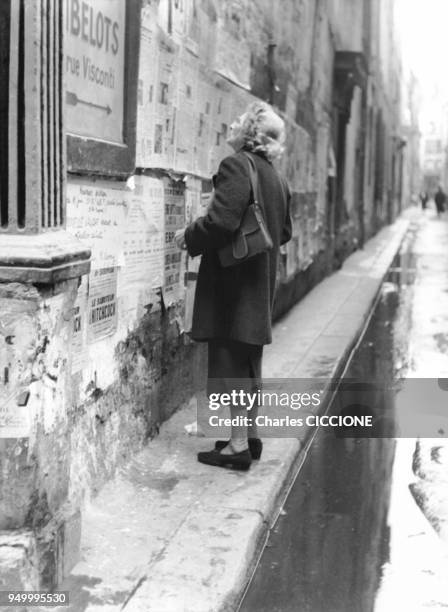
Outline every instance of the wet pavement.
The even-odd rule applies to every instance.
[[[345,438],[335,429],[324,428],[319,430],[268,540],[257,569],[240,608],[240,612],[327,612],[381,612],[448,609],[448,548],[431,526],[424,506],[414,493],[419,484],[414,473],[419,446],[429,442],[423,439],[416,445],[417,430],[414,438],[396,439],[392,436],[409,427],[409,415],[399,411],[406,390],[393,382],[407,376],[422,376],[423,365],[428,370],[428,358],[438,365],[443,361],[440,352],[440,327],[447,324],[448,310],[443,311],[444,297],[448,294],[448,268],[430,248],[447,246],[446,257],[448,261],[448,222],[427,214],[414,222],[381,290],[379,300],[367,330],[345,375],[350,381],[375,381],[379,385],[368,395],[371,400],[381,387],[394,391],[380,397],[384,429],[378,438]],[[347,387],[343,387],[330,408],[330,413],[337,415],[348,402]],[[445,483],[440,479],[432,482],[431,500],[438,495],[442,498],[439,509],[447,510],[446,496],[439,494]],[[365,404],[365,387],[359,394],[350,387],[350,405]],[[432,369],[431,376],[443,375],[443,370]],[[448,476],[447,461],[439,471]],[[445,448],[445,439],[437,442],[437,448]],[[422,308],[426,313],[425,324],[421,324]]]

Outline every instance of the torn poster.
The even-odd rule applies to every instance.
[[[73,309],[73,332],[71,344],[72,348],[71,355],[72,355],[71,372],[73,374],[82,370],[87,363],[88,356],[87,345],[87,312],[88,290],[88,276],[84,275],[79,286]]]

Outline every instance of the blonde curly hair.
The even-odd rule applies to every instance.
[[[261,153],[271,161],[281,156],[284,150],[283,144],[285,139],[285,128],[284,121],[275,112],[269,104],[261,101],[250,103],[246,110],[241,130],[245,148],[252,151]]]

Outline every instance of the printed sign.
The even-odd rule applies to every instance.
[[[72,349],[72,365],[71,370],[72,374],[81,371],[87,363],[88,356],[87,351],[87,318],[88,280],[88,276],[83,276],[78,291],[76,300],[74,304],[73,313],[73,333],[71,345]]]
[[[137,107],[136,153],[136,164],[140,167],[151,167],[154,150],[155,124],[156,101],[158,76],[159,51],[159,43],[153,21],[148,17],[148,9],[143,9],[142,14],[142,20],[138,85]]]
[[[212,187],[211,181],[202,181],[198,178],[189,176],[186,181],[185,202],[185,214],[187,225],[206,212],[207,205],[212,193],[211,189]],[[192,325],[195,291],[197,278],[201,257],[187,257],[185,276],[185,299],[184,322],[184,329],[187,333],[191,331]]]
[[[124,276],[127,283],[139,282],[150,288],[163,286],[164,269],[164,188],[162,179],[145,176],[134,176],[135,188],[128,196],[128,206],[124,229],[124,239],[123,250],[125,263]]]
[[[88,315],[88,330],[89,342],[94,342],[113,334],[117,327],[117,267],[94,269],[90,276]]]
[[[66,101],[67,131],[72,134],[119,143],[123,143],[125,50],[126,3],[124,0],[66,0],[65,15],[65,31],[64,66],[66,78]]]
[[[197,154],[196,142],[198,131],[198,92],[198,58],[186,50],[179,56],[179,77],[178,88],[176,137],[175,156],[175,169],[178,171],[191,172],[194,168],[194,160]]]
[[[176,181],[166,178],[164,186],[165,208],[165,271],[164,294],[166,303],[169,304],[179,299],[183,296],[183,289],[184,287],[182,274],[185,267],[185,252],[180,250],[175,243],[174,238],[176,231],[185,226],[185,197],[184,193],[185,185],[182,181]]]

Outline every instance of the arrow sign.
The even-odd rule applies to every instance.
[[[83,100],[78,97],[76,93],[67,91],[66,94],[66,103],[70,105],[75,106],[78,104],[83,104],[89,106],[93,108],[97,108],[107,113],[107,115],[111,114],[112,110],[109,105],[105,106],[94,103],[89,101]]]

